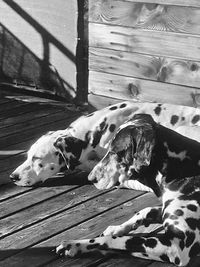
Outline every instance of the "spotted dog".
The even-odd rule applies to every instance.
[[[101,237],[90,239],[67,242],[63,242],[57,249],[57,253],[72,256],[82,253],[91,252],[97,250],[101,251],[110,250],[120,250],[125,251],[134,256],[154,260],[168,262],[172,263],[178,266],[185,266],[192,257],[200,253],[200,144],[196,141],[190,139],[179,134],[174,131],[156,123],[154,121],[150,115],[142,114],[137,114],[133,118],[122,125],[115,136],[112,140],[105,156],[94,168],[90,175],[90,180],[100,184],[102,179],[108,179],[112,176],[113,184],[118,180],[118,176],[125,180],[135,179],[151,188],[154,192],[162,201],[162,206],[143,209],[126,222],[117,226],[111,226],[106,229]],[[163,224],[164,232],[150,236],[144,236],[142,232],[140,236],[128,235],[130,231],[137,229],[141,225],[147,226],[153,223]]]
[[[48,133],[40,138],[32,145],[27,154],[27,159],[11,174],[11,178],[17,185],[24,186],[31,186],[39,182],[43,182],[47,179],[53,177],[58,173],[66,169],[72,170],[78,168],[85,171],[90,172],[105,154],[107,150],[109,142],[118,129],[120,125],[137,113],[146,113],[151,115],[155,121],[175,130],[177,127],[200,125],[200,113],[199,109],[189,107],[166,104],[146,103],[123,102],[116,104],[82,117],[73,122],[67,129]],[[124,186],[144,190],[148,189],[135,181],[129,186],[127,184]],[[108,188],[113,186],[111,182],[109,185],[101,184],[101,188]]]

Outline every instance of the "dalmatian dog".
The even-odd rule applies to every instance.
[[[183,106],[178,106],[169,104],[149,103],[137,103],[129,101],[113,105],[85,116],[83,116],[76,120],[66,129],[47,133],[36,141],[27,152],[27,158],[24,163],[17,167],[10,176],[13,182],[20,186],[32,186],[37,183],[43,182],[49,178],[55,177],[57,173],[69,170],[79,169],[89,173],[93,168],[103,157],[107,151],[109,142],[114,135],[121,124],[133,117],[134,114],[141,113],[149,114],[153,117],[155,121],[171,129],[179,129],[180,132],[185,132],[192,138],[194,134],[192,130],[186,131],[182,127],[191,127],[200,126],[200,110],[194,108]],[[130,188],[144,190],[152,190],[136,181],[125,181],[124,186]],[[113,187],[113,181],[108,184],[99,183],[100,189]]]
[[[110,143],[107,153],[103,158],[94,168],[89,175],[89,179],[98,184],[104,179],[109,180],[112,176],[113,184],[120,180],[137,180],[142,183],[151,188],[155,195],[161,199],[162,206],[151,207],[143,209],[134,215],[131,219],[120,225],[110,226],[104,231],[103,236],[92,239],[64,242],[56,248],[57,253],[72,257],[78,254],[96,251],[104,252],[110,250],[118,250],[125,251],[133,256],[153,260],[162,261],[174,264],[178,266],[183,266],[187,265],[191,258],[200,253],[200,144],[198,142],[179,134],[174,131],[156,123],[149,114],[136,114],[133,118],[122,124]],[[138,236],[128,234],[142,225],[148,226],[153,223],[157,223],[162,225],[164,229],[164,233],[154,234],[146,236],[142,233]],[[102,184],[108,184],[106,181]]]

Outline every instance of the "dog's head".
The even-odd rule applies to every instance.
[[[54,132],[50,132],[38,139],[30,148],[27,153],[27,158],[24,163],[19,166],[14,171],[10,176],[11,180],[17,185],[22,186],[31,186],[37,183],[42,182],[52,177],[56,174],[61,171],[61,169],[65,166],[65,162],[62,156],[56,148],[55,149],[54,143],[57,138],[62,131],[58,131]]]
[[[108,151],[103,159],[96,165],[92,171],[89,176],[89,180],[93,182],[98,189],[107,189],[112,187],[121,181],[120,180],[121,178],[123,180],[131,178],[133,179],[137,177],[137,173],[141,173],[140,172],[142,168],[150,165],[152,156],[152,152],[155,144],[155,123],[150,115],[142,114],[137,114],[130,120],[129,120],[122,125],[112,140],[109,147]]]

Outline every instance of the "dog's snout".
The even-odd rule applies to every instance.
[[[10,175],[10,179],[14,182],[21,180],[20,179],[19,174],[17,173],[13,173]]]

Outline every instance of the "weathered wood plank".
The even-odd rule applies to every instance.
[[[125,27],[100,24],[94,23],[89,23],[89,30],[90,33],[89,38],[89,45],[94,47],[98,47],[111,49],[130,52],[136,52],[144,54],[163,56],[176,57],[184,59],[193,60],[200,60],[200,37],[198,36],[179,33],[165,32],[165,33],[158,31],[144,30]]]
[[[127,2],[134,2],[141,3],[139,2],[145,3],[162,4],[170,5],[185,6],[196,7],[200,7],[200,3],[199,0],[189,0],[191,1],[185,0],[124,0]]]
[[[20,133],[23,135],[24,132],[31,129],[41,126],[50,122],[51,123],[55,121],[55,122],[61,119],[61,118],[65,118],[66,120],[73,114],[68,111],[60,111],[52,110],[51,112],[47,112],[49,113],[45,116],[41,116],[41,117],[36,119],[32,118],[29,119],[29,120],[22,123],[1,129],[0,138],[4,138],[1,140],[5,140],[7,137],[5,136],[13,136],[13,133]],[[10,143],[9,140],[8,143]]]
[[[70,191],[77,187],[78,186],[62,185],[64,186],[45,187],[41,187],[24,193],[17,196],[13,196],[13,197],[7,200],[0,203],[0,217],[1,219],[11,215],[24,209],[37,204],[43,201],[50,199],[49,204],[50,202],[55,200],[57,206],[58,205],[57,200],[57,199],[62,198],[62,196],[60,198],[60,195],[68,192],[69,196],[70,195],[69,191]],[[63,195],[63,199],[64,200],[64,196],[65,198],[67,197]],[[42,218],[38,216],[38,220],[39,218],[41,219]],[[54,197],[51,201],[50,197],[51,198]],[[63,204],[63,201],[61,203],[58,204]],[[51,214],[51,211],[48,212]]]
[[[11,102],[10,102],[0,105],[0,113],[1,115],[6,113],[11,110],[13,110],[17,108],[17,109],[25,105],[27,105],[29,104],[25,102],[13,101]]]
[[[136,53],[132,53],[107,49],[96,48],[90,47],[89,52],[89,66],[90,70],[99,71],[109,73],[122,75],[137,78],[141,78],[170,83],[184,85],[192,87],[200,87],[200,63],[195,61],[191,61],[164,57],[152,56]]]
[[[123,76],[91,71],[90,73],[89,86],[89,91],[94,94],[107,96],[127,100],[134,100],[156,102],[163,102],[175,104],[180,104],[190,106],[200,106],[199,95],[200,91],[196,88],[193,88],[165,83],[139,79]]]
[[[53,107],[48,108],[48,107],[41,106],[41,108],[39,108],[36,110],[31,111],[20,115],[18,115],[14,117],[9,117],[4,119],[0,121],[0,129],[2,129],[6,127],[11,127],[17,124],[24,123],[31,123],[31,120],[37,119],[41,117],[45,116],[49,114],[54,113],[63,109],[55,108],[51,108]]]
[[[35,103],[30,105],[31,104],[27,103],[23,102],[25,103],[19,105],[14,109],[11,107],[12,108],[4,112],[1,112],[0,117],[1,120],[5,120],[3,119],[10,117],[14,117],[18,115],[24,114],[24,113],[32,111],[37,109],[40,108],[40,105],[36,104]]]
[[[90,238],[99,235],[108,225],[121,223],[125,220],[131,216],[137,211],[147,206],[147,202],[151,206],[158,204],[158,200],[151,194],[146,194],[139,197],[135,197],[140,193],[137,191],[132,191],[122,190],[121,193],[121,204],[116,206],[116,200],[119,204],[120,201],[115,198],[118,194],[117,190],[110,195],[108,194],[104,195],[104,198],[101,199],[102,203],[101,207],[107,206],[107,209],[105,210],[101,208],[102,213],[98,215],[95,211],[95,200],[90,207],[89,202],[86,207],[87,217],[88,220],[75,227],[62,232],[55,236],[54,236],[47,240],[36,245],[31,248],[1,262],[3,264],[7,263],[11,263],[16,260],[18,260],[20,264],[24,256],[26,256],[28,251],[30,251],[30,262],[31,266],[37,266],[48,262],[51,260],[56,259],[56,255],[51,251],[54,247],[62,241],[67,239]],[[39,238],[38,231],[40,232],[40,224],[39,224],[23,230],[18,233],[12,235],[13,239],[12,241],[11,237],[5,237],[0,243],[3,247],[4,257],[7,255],[12,255],[11,251],[26,247],[32,240],[32,245]],[[40,254],[38,253],[33,254],[35,250],[40,248],[49,248],[49,251],[40,258]],[[127,202],[122,203],[126,199],[125,195],[131,196],[132,193],[133,199]],[[67,226],[70,219],[68,215],[65,220],[65,225]],[[81,263],[81,259],[76,259],[71,262]],[[99,198],[97,198],[97,211],[99,208]],[[70,263],[69,259],[64,259],[65,264]],[[76,216],[75,222],[77,222],[80,216]],[[37,237],[30,234],[35,231]],[[59,259],[58,264],[59,264],[64,260]],[[96,215],[91,219],[89,218],[93,215]],[[52,263],[57,265],[57,261]],[[72,266],[70,265],[64,265],[67,266]],[[47,232],[47,228],[45,228]]]
[[[178,6],[166,5],[167,0],[164,5],[160,5],[153,3],[138,3],[129,1],[113,0],[108,0],[104,1],[100,0],[90,0],[89,3],[89,21],[92,22],[104,23],[109,24],[148,29],[163,31],[184,32],[194,34],[200,34],[200,24],[198,23],[200,20],[200,8],[195,8],[182,6]]]
[[[52,120],[51,122],[43,123],[43,125],[42,126],[27,130],[20,133],[19,132],[15,134],[7,136],[5,136],[2,141],[2,139],[0,139],[0,148],[2,151],[5,147],[6,150],[17,149],[24,150],[22,149],[27,149],[35,140],[48,131],[63,129],[67,128],[67,127],[72,120],[74,120],[76,116],[71,117],[73,116],[69,114],[63,119],[64,118],[57,120]],[[29,141],[30,139],[31,141],[26,143],[26,141]]]
[[[65,211],[36,224],[31,225],[31,226],[4,238],[0,240],[0,246],[3,251],[5,251],[4,255],[0,255],[0,259],[5,258],[5,253],[8,252],[7,256],[11,255],[12,250],[25,248],[28,246],[35,244],[55,235],[59,234],[58,238],[54,237],[54,244],[50,241],[44,245],[49,246],[56,245],[55,238],[59,243],[60,232],[71,229],[71,227],[75,227],[70,233],[74,235],[78,238],[78,232],[83,231],[82,236],[85,232],[83,227],[76,226],[80,223],[82,223],[86,220],[92,219],[90,225],[91,229],[91,233],[87,229],[87,234],[92,234],[92,224],[93,218],[99,214],[105,214],[105,212],[116,207],[121,204],[120,215],[121,220],[123,219],[122,214],[122,210],[129,207],[130,212],[130,206],[138,207],[138,205],[145,205],[145,202],[141,203],[141,199],[137,201],[137,197],[145,192],[133,191],[125,191],[124,195],[122,190],[116,190],[109,192],[103,192],[91,187],[85,187],[85,191],[82,189],[81,195],[72,195],[66,194],[66,198],[63,204],[61,204],[61,208],[54,202],[60,212],[63,207]],[[149,193],[147,198],[150,203],[155,203],[155,198],[150,197]],[[37,213],[33,214],[33,220],[38,220]],[[101,231],[107,224],[104,223],[99,230],[98,235]],[[47,208],[43,207],[46,214],[48,211],[48,202],[46,202]],[[94,225],[94,227],[97,223],[96,230],[101,221],[97,220]],[[113,216],[108,216],[108,220],[113,219]],[[21,217],[22,225],[27,223],[23,222],[23,218]],[[81,203],[81,199],[88,200],[82,203]],[[49,205],[49,207],[53,208],[55,213],[55,207]],[[40,209],[40,205],[38,205],[38,212]],[[78,194],[78,190],[73,191]],[[96,198],[91,198],[94,194]],[[66,231],[68,237],[71,238]],[[95,189],[96,191],[97,194],[95,195]],[[80,205],[77,206],[78,202]],[[62,234],[63,239],[64,234]],[[116,209],[115,210],[115,217]]]
[[[32,188],[23,187],[19,187],[13,184],[6,184],[8,185],[4,185],[0,186],[0,204],[3,200],[4,201],[14,196],[20,195],[21,194],[32,190]]]
[[[75,194],[73,192],[70,194],[66,194],[65,197],[62,195],[54,199],[50,200],[46,203],[45,202],[26,209],[19,212],[8,217],[1,219],[0,224],[1,230],[0,235],[1,237],[9,235],[12,233],[20,230],[27,226],[42,220],[45,218],[51,217],[53,218],[50,218],[43,222],[42,227],[49,225],[51,228],[51,221],[53,220],[54,223],[56,223],[56,231],[60,228],[65,227],[69,227],[74,224],[77,219],[82,220],[85,215],[86,216],[92,212],[92,207],[91,205],[91,209],[83,211],[84,215],[78,215],[86,206],[90,207],[90,203],[92,205],[97,204],[94,208],[96,212],[100,212],[107,208],[107,205],[102,206],[100,200],[102,201],[103,198],[107,198],[108,206],[110,201],[114,201],[115,195],[118,196],[119,200],[116,200],[117,202],[124,201],[121,196],[121,192],[109,192],[106,196],[100,191],[90,185],[83,188],[76,189],[74,190]],[[85,198],[88,199],[95,196],[99,196],[99,199],[92,200],[87,203],[84,203]],[[64,218],[68,213],[71,215],[68,215],[70,219],[69,226],[66,222]],[[127,199],[125,198],[126,201],[132,198],[132,194],[127,194]],[[73,206],[78,203],[82,205],[74,208],[73,212],[71,211]],[[52,217],[52,214],[57,214],[59,210],[60,213]],[[24,220],[27,216],[28,213],[28,219]],[[61,198],[61,201],[58,200]]]

